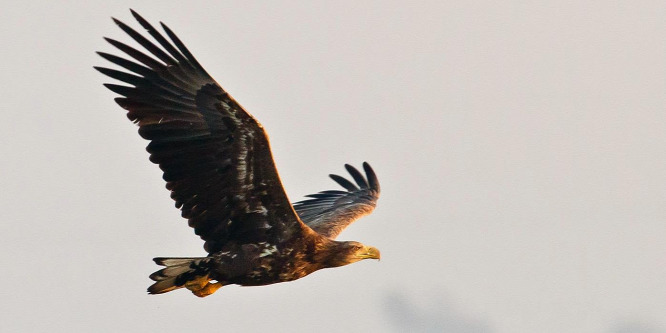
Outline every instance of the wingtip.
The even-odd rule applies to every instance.
[[[341,176],[334,174],[329,174],[329,177],[334,181],[347,190],[347,191],[352,192],[359,190],[359,188],[354,184],[345,178]]]
[[[360,188],[367,188],[369,185],[366,178],[354,167],[348,164],[345,164],[345,167],[348,172]]]
[[[344,165],[346,170],[351,173],[355,171],[357,172],[358,170],[356,168],[349,164],[346,164]]]
[[[118,47],[119,44],[122,44],[114,39],[107,37],[103,37],[104,40],[110,44],[116,47]]]
[[[163,30],[169,35],[173,34],[172,30],[163,22],[161,21],[159,21],[159,23]]]
[[[114,56],[108,53],[100,51],[96,51],[97,54],[103,58],[107,60],[113,62],[110,60],[114,58]]]
[[[133,31],[133,29],[123,22],[113,17],[112,18],[112,19],[117,26],[127,33],[130,34],[129,30],[130,31]]]
[[[366,177],[370,187],[376,191],[378,192],[381,190],[377,175],[376,174],[368,162],[364,162],[363,165],[364,170],[366,174]]]
[[[150,25],[147,20],[142,17],[139,13],[130,8],[131,13],[134,18],[145,28],[148,29],[149,26],[150,28]]]
[[[368,174],[374,174],[374,171],[370,164],[367,162],[363,162],[362,167],[363,165],[363,168],[367,175]]]

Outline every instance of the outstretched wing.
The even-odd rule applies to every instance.
[[[356,185],[341,176],[331,174],[330,177],[348,191],[330,190],[305,196],[313,198],[294,203],[294,208],[303,222],[319,234],[329,238],[334,239],[350,224],[359,218],[372,212],[376,205],[380,192],[380,186],[376,175],[368,163],[364,161],[363,166],[366,176],[365,178],[357,169],[346,163],[345,167],[355,181]]]
[[[284,191],[272,158],[267,136],[261,125],[216,83],[169,28],[161,23],[169,41],[133,10],[134,17],[162,48],[153,43],[125,24],[115,19],[114,23],[148,51],[148,55],[116,40],[105,38],[108,42],[129,56],[133,61],[102,52],[97,52],[105,59],[129,71],[130,73],[107,68],[94,67],[105,75],[131,85],[104,84],[107,88],[123,96],[114,100],[128,112],[127,117],[139,126],[139,134],[150,142],[147,147],[152,162],[159,164],[171,195],[190,225],[205,242],[205,248],[209,253],[218,252],[227,241],[250,242],[267,241],[275,243],[300,236],[305,227],[297,217]]]

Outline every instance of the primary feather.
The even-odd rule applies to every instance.
[[[371,213],[375,207],[380,194],[380,187],[375,173],[368,163],[364,162],[363,167],[366,174],[366,178],[356,169],[347,163],[345,167],[357,184],[355,184],[340,176],[332,174],[328,176],[348,191],[331,190],[323,191],[316,194],[307,195],[310,199],[305,200],[294,203],[294,208],[303,222],[318,233],[331,239],[335,239],[343,230],[353,222],[363,216]]]

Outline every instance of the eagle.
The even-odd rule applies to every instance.
[[[376,174],[367,162],[362,163],[365,175],[348,164],[344,165],[354,182],[337,175],[329,176],[345,190],[329,190],[307,195],[308,199],[291,204],[280,180],[270,149],[268,136],[261,124],[238,103],[211,77],[174,33],[164,24],[159,22],[168,39],[132,9],[131,14],[154,40],[150,40],[129,26],[114,18],[115,24],[146,50],[142,51],[110,38],[104,39],[130,58],[125,58],[103,52],[96,52],[103,58],[127,71],[94,66],[100,73],[127,85],[103,84],[119,96],[114,101],[127,111],[127,117],[138,126],[139,135],[149,141],[147,148],[150,161],[159,165],[171,197],[194,232],[204,241],[205,257],[159,257],[153,259],[156,264],[164,267],[149,276],[154,282],[148,289],[148,294],[161,294],[184,287],[200,298],[211,295],[224,285],[258,286],[296,280],[320,269],[343,266],[365,259],[380,259],[380,250],[354,241],[335,241],[338,234],[355,220],[374,211],[380,192],[380,187]]]

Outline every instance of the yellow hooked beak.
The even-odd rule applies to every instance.
[[[357,256],[362,259],[380,259],[380,252],[377,248],[368,246],[365,246],[361,251],[357,252]]]

